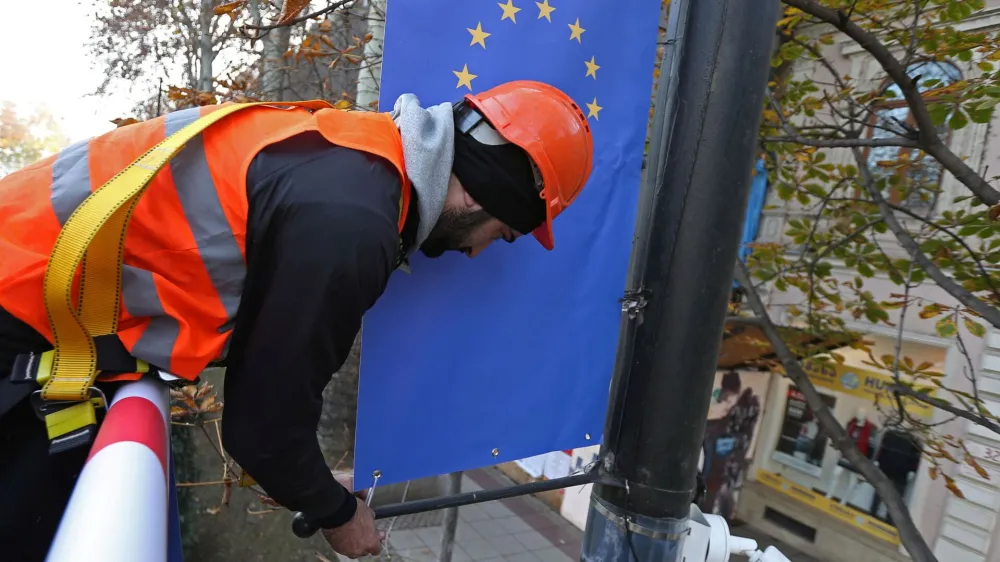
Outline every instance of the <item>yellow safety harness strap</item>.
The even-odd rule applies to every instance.
[[[95,191],[74,211],[60,231],[52,251],[44,279],[45,304],[54,339],[55,348],[49,375],[41,390],[41,400],[79,402],[81,407],[61,409],[58,417],[51,413],[45,416],[51,439],[65,433],[64,428],[79,428],[93,422],[92,386],[98,374],[94,337],[116,333],[120,311],[121,285],[125,233],[136,203],[161,169],[192,139],[213,124],[236,112],[253,106],[300,107],[315,110],[334,107],[327,102],[316,100],[300,102],[260,102],[226,105],[201,117],[160,142]],[[82,264],[78,303],[73,303],[72,292],[74,277]],[[63,413],[73,409],[74,414]]]

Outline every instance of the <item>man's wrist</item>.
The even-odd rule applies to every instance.
[[[352,519],[357,510],[357,505],[358,501],[356,497],[345,490],[344,500],[338,508],[333,512],[313,520],[318,527],[325,529],[333,529],[342,526]]]

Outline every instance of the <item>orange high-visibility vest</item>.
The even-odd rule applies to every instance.
[[[194,379],[210,362],[224,358],[240,301],[246,272],[245,246],[248,206],[245,178],[251,161],[264,147],[304,132],[318,131],[332,144],[363,151],[389,160],[400,175],[402,187],[399,226],[401,232],[410,200],[410,185],[405,173],[402,144],[397,127],[388,114],[321,109],[317,110],[274,106],[250,107],[225,118],[194,138],[157,175],[136,206],[125,239],[121,313],[117,336],[134,357],[188,380]],[[79,143],[0,180],[0,305],[53,342],[43,298],[43,280],[49,256],[61,227],[84,198],[161,140],[219,106],[208,106],[178,111],[158,118],[120,128]]]

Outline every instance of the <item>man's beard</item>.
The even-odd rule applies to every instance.
[[[428,257],[433,258],[439,257],[447,251],[458,251],[469,254],[471,248],[462,246],[463,242],[474,229],[493,217],[481,209],[474,211],[456,211],[452,209],[445,209],[426,240],[421,244],[420,251]]]

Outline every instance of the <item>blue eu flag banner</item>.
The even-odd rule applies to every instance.
[[[425,107],[480,92],[510,80],[529,79],[550,83],[570,95],[586,113],[594,135],[594,168],[588,184],[574,204],[554,220],[555,251],[547,252],[529,235],[512,244],[496,243],[473,260],[457,252],[432,261],[417,253],[412,260],[412,274],[394,273],[383,296],[364,319],[357,428],[355,473],[358,487],[371,486],[374,471],[382,473],[379,485],[467,469],[600,442],[616,348],[621,304],[631,247],[651,93],[660,0],[505,0],[392,0],[388,3],[380,107],[387,112],[401,93],[415,93]]]

